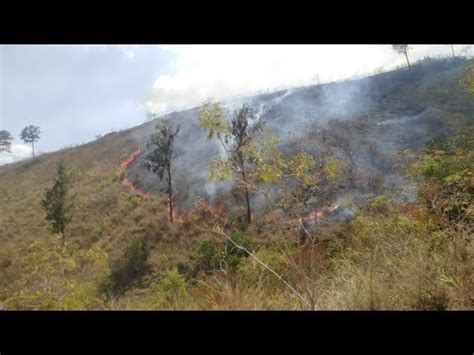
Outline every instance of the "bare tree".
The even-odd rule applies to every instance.
[[[453,45],[450,45],[452,53],[453,58],[455,58],[455,54],[454,50]]]
[[[170,221],[173,222],[172,184],[171,167],[171,163],[174,157],[174,142],[180,130],[180,126],[175,127],[170,120],[165,119],[158,122],[156,126],[156,131],[147,143],[147,148],[148,152],[144,157],[143,165],[151,172],[158,175],[160,181],[166,179],[169,204],[169,211]]]
[[[406,44],[399,44],[395,45],[392,45],[393,50],[400,54],[404,54],[406,58],[409,70],[411,70],[410,62],[409,60],[408,53],[412,48],[410,47]]]
[[[34,143],[39,140],[40,134],[40,128],[36,126],[32,125],[31,125],[24,128],[21,133],[21,139],[26,143],[31,143],[32,145],[32,155],[34,158],[35,154],[34,147]]]
[[[9,131],[3,130],[1,130],[0,133],[0,152],[11,152],[11,144],[13,140],[13,138]]]

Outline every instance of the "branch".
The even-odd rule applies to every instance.
[[[275,276],[291,290],[301,301],[309,307],[312,308],[311,304],[292,286],[286,281],[275,271],[262,261],[254,254],[249,251],[248,249],[237,243],[231,238],[226,234],[223,232],[218,233],[218,232],[213,231],[214,233],[219,234],[223,236],[228,240],[235,246],[241,250],[245,251],[245,252],[260,264],[269,271]]]

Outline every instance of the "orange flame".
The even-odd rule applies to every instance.
[[[173,203],[173,211],[172,209],[173,220],[179,223],[183,223],[184,221],[184,219],[183,218],[179,216],[178,209],[176,203],[170,202],[169,196],[165,203],[168,211],[170,207],[170,203],[172,203]],[[175,193],[172,197],[172,199],[173,199],[176,194]]]
[[[128,157],[119,164],[119,169],[122,171],[124,171],[136,158],[141,152],[140,148],[136,148]]]
[[[200,208],[208,212],[212,215],[212,217],[222,223],[225,223],[227,219],[226,213],[218,208],[212,206],[206,201],[202,199],[199,199],[196,203],[196,207]]]
[[[128,166],[136,159],[141,152],[140,148],[136,148],[126,159],[120,162],[119,166],[119,170],[121,171],[125,171]],[[129,189],[143,197],[147,197],[150,193],[145,193],[140,190],[135,186],[133,184],[126,176],[122,181],[122,185],[128,187]]]
[[[292,220],[295,223],[301,223],[324,218],[325,214],[332,212],[339,208],[340,204],[335,203],[334,205],[328,206],[316,211],[311,212],[309,215]],[[212,206],[204,200],[200,199],[196,203],[196,207],[200,208],[208,212],[217,220],[222,223],[225,223],[227,219],[226,213],[218,208]],[[136,148],[128,157],[119,164],[120,171],[124,171],[138,156],[141,152],[140,148]],[[126,176],[122,181],[122,185],[127,187],[131,190],[145,198],[149,196],[150,193],[145,193],[138,189]],[[179,223],[183,223],[184,219],[178,216],[178,209],[174,204],[173,213],[173,219]],[[168,198],[165,204],[169,208],[170,202]],[[255,220],[256,216],[252,213],[251,220]]]
[[[140,148],[136,148],[126,159],[120,162],[119,167],[120,171],[126,170],[129,165],[136,159],[141,152]],[[126,176],[122,181],[122,185],[125,186],[134,192],[145,198],[149,196],[150,192],[145,193],[137,188]],[[183,222],[183,219],[178,216],[178,211],[177,207],[173,204],[173,218],[176,222],[181,223]],[[165,205],[169,210],[170,204],[169,197],[165,203]]]
[[[309,215],[302,217],[298,218],[296,222],[301,223],[311,221],[324,218],[326,213],[328,213],[332,212],[336,210],[340,207],[340,204],[336,203],[334,205],[328,206],[316,211],[311,212]]]

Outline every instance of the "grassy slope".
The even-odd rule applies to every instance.
[[[51,183],[57,163],[62,159],[72,168],[73,176],[71,194],[75,196],[74,218],[67,232],[68,241],[79,250],[87,250],[97,245],[109,255],[109,266],[121,259],[131,242],[138,238],[146,240],[150,248],[147,265],[152,272],[148,272],[143,291],[139,286],[129,292],[128,296],[108,303],[107,307],[159,307],[149,299],[153,297],[146,286],[148,281],[159,279],[168,267],[176,265],[185,270],[196,247],[195,243],[202,235],[192,226],[169,226],[163,202],[157,197],[151,196],[135,203],[131,197],[135,194],[120,183],[119,163],[137,146],[132,129],[108,135],[99,140],[83,146],[44,155],[0,168],[0,264],[1,268],[0,303],[22,286],[16,283],[19,275],[26,272],[21,259],[37,251],[35,241],[48,239],[51,235],[39,205],[44,188]],[[301,305],[284,288],[275,293],[273,288],[259,288],[260,283],[242,283],[242,287],[235,288],[235,281],[211,284],[203,288],[198,287],[193,291],[200,301],[185,301],[177,306],[193,308],[297,308]],[[369,288],[362,290],[362,298],[347,300],[354,295],[357,282],[364,280],[368,269],[373,270],[374,265],[354,264],[350,256],[345,255],[338,267],[343,278],[331,280],[317,280],[318,288],[326,287],[329,291],[320,295],[319,308],[369,308],[374,299],[367,296],[376,291]],[[402,95],[441,107],[455,116],[463,114],[466,101],[460,101],[459,89],[454,85],[428,92],[421,81],[420,87],[411,87]],[[418,242],[414,240],[392,247],[391,253],[404,253],[410,257],[408,267],[399,271],[401,278],[417,272],[416,259],[422,267],[430,268],[428,261],[433,256],[412,252]],[[392,298],[386,302],[378,300],[374,307],[389,308],[417,307],[395,300],[394,295],[407,290],[397,287],[388,293]],[[374,255],[371,243],[366,244],[361,236],[365,255]],[[84,272],[75,279],[91,281],[94,275]],[[380,273],[377,278],[391,280],[395,277]],[[282,238],[294,237],[286,232],[278,231]],[[403,230],[403,226],[397,224],[389,228]],[[385,230],[383,240],[392,238]],[[225,287],[218,292],[214,291],[223,283]],[[460,303],[453,307],[465,307],[466,303]],[[435,79],[442,85],[443,77]],[[335,287],[343,279],[347,281]],[[388,281],[380,281],[379,287]],[[387,294],[385,288],[380,297]],[[442,263],[450,261],[445,258]]]

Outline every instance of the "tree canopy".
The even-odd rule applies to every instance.
[[[9,131],[4,130],[0,130],[0,152],[11,152],[11,144],[13,140],[13,138]]]
[[[34,148],[34,143],[39,140],[40,136],[40,129],[38,126],[30,125],[23,129],[20,135],[21,139],[26,143],[31,143],[32,145],[32,153],[33,157],[35,155]]]

